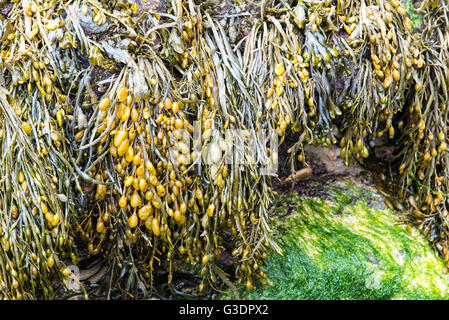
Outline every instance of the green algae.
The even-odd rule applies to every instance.
[[[283,250],[283,255],[272,253],[262,268],[266,274],[268,285],[264,286],[260,285],[253,292],[242,289],[241,295],[250,299],[445,299],[449,298],[448,287],[449,280],[443,272],[443,260],[437,256],[427,241],[416,228],[412,227],[410,232],[397,214],[385,207],[382,197],[377,194],[374,189],[358,186],[354,183],[346,180],[340,184],[324,187],[325,191],[320,196],[312,198],[303,197],[293,194],[279,196],[276,202],[274,222],[277,241]]]
[[[421,13],[417,13],[413,4],[413,1],[407,1],[405,5],[406,10],[412,22],[413,28],[414,33],[419,32],[420,29],[421,31],[422,26],[423,14]]]

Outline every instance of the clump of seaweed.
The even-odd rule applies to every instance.
[[[407,202],[411,209],[412,218],[418,223],[419,227],[435,247],[443,256],[447,266],[449,261],[448,248],[447,208],[448,186],[447,178],[448,162],[447,144],[448,98],[447,87],[449,83],[449,72],[448,67],[449,57],[447,49],[449,36],[448,29],[448,10],[447,3],[424,1],[419,9],[424,15],[424,25],[421,38],[424,67],[411,74],[415,81],[415,85],[408,98],[404,111],[396,121],[400,122],[404,127],[401,133],[393,164],[395,171],[398,175],[397,181],[397,193],[400,198]]]

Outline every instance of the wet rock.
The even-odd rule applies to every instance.
[[[93,12],[90,8],[85,16],[82,12],[80,7],[78,13],[78,17],[80,25],[85,33],[88,34],[99,34],[104,32],[108,29],[109,25],[108,20],[107,22],[100,26],[93,22]]]
[[[335,149],[333,150],[331,150],[328,152],[328,156],[329,160],[334,161],[336,160],[339,154],[339,150]]]
[[[393,211],[382,207],[383,199],[373,186],[367,185],[355,176],[344,179],[340,178],[327,184],[320,183],[315,188],[323,189],[334,197],[335,201],[330,201],[320,195],[311,197],[293,192],[283,195],[276,199],[275,241],[282,244],[284,252],[282,256],[274,253],[267,259],[262,269],[267,275],[268,285],[243,294],[252,299],[315,299],[448,299],[449,277],[441,272],[444,267],[444,260],[436,254],[425,237],[415,227],[410,234],[407,227]],[[296,208],[288,215],[284,214],[290,206]],[[329,161],[327,154],[323,153],[324,157]],[[311,184],[308,189],[314,189]]]
[[[221,255],[220,260],[219,258],[219,263],[227,267],[232,267],[234,264],[234,260],[231,254],[226,250],[224,250]]]
[[[362,170],[360,167],[352,165],[346,166],[345,167],[344,160],[339,157],[340,152],[340,148],[334,145],[329,148],[323,147],[317,147],[306,145],[304,148],[306,161],[312,163],[313,168],[315,163],[323,165],[329,175],[347,175],[356,176],[360,174]]]

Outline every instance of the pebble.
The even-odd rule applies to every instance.
[[[331,161],[335,161],[337,158],[337,151],[335,150],[330,150],[327,155],[328,157]]]

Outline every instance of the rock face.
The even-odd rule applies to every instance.
[[[372,187],[357,182],[352,178],[335,181],[326,185],[309,186],[318,190],[315,197],[299,196],[295,193],[279,195],[274,214],[276,238],[284,253],[283,256],[273,253],[267,260],[262,269],[267,275],[268,285],[251,292],[246,291],[242,294],[250,299],[448,299],[449,278],[443,273],[443,261],[432,249],[427,241],[416,228],[409,226],[401,220],[399,215],[386,208],[380,195]]]

